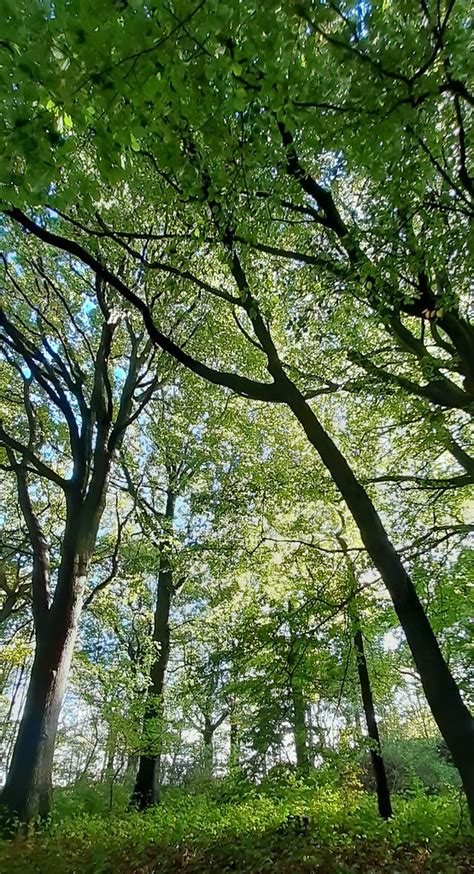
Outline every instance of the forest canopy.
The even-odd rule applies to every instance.
[[[474,344],[472,281],[472,20],[465,0],[252,2],[107,0],[1,0],[0,79],[0,222],[2,293],[0,316],[0,623],[1,825],[6,837],[37,825],[33,845],[3,844],[9,870],[50,870],[57,840],[68,844],[63,871],[153,870],[152,844],[162,846],[162,870],[342,870],[396,870],[462,870],[474,814],[474,761],[472,595]],[[84,840],[98,848],[83,870]]]

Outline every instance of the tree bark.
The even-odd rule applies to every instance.
[[[337,539],[343,551],[348,569],[349,581],[353,596],[348,605],[348,615],[351,623],[357,670],[368,735],[371,741],[370,752],[375,781],[379,813],[382,818],[387,819],[393,815],[390,794],[382,752],[379,733],[365,651],[364,641],[357,601],[357,579],[354,564],[350,557],[346,541],[341,535],[337,535]],[[360,733],[362,733],[358,712],[356,718]]]
[[[208,716],[205,716],[205,724],[202,732],[203,742],[203,762],[202,771],[204,776],[208,779],[212,779],[213,769],[213,760],[214,756],[213,745],[213,738],[216,727]]]
[[[140,755],[137,774],[131,800],[132,805],[141,810],[160,802],[159,783],[159,776],[161,757],[161,741],[159,736],[162,730],[161,721],[163,714],[164,683],[170,648],[170,635],[169,618],[173,593],[173,580],[169,552],[169,546],[164,539],[160,548],[160,567],[158,579],[157,596],[154,618],[153,643],[157,646],[158,654],[151,665],[150,674],[151,683],[148,691],[143,724],[143,738],[149,749]],[[165,533],[170,534],[174,516],[176,495],[172,489],[168,487],[164,521]]]
[[[320,423],[313,411],[294,384],[281,371],[277,377],[280,384],[286,384],[287,403],[302,426],[310,442],[319,454],[345,501],[358,527],[363,543],[375,566],[379,571],[390,594],[396,612],[403,629],[421,680],[429,706],[461,776],[469,807],[471,818],[474,823],[474,720],[462,699],[459,690],[444,658],[414,586],[386,532],[368,494],[357,479],[344,457]]]
[[[59,574],[56,593],[51,609],[38,628],[35,655],[24,710],[0,804],[1,816],[7,830],[13,819],[27,822],[38,816],[43,817],[49,813],[52,794],[52,768],[55,742],[60,711],[67,682],[78,626],[86,577],[88,557],[65,556]],[[62,610],[61,603],[67,596],[67,610]]]
[[[301,690],[292,685],[293,724],[293,730],[295,745],[297,768],[304,772],[308,770],[309,766],[308,739],[308,732],[306,722],[306,711],[304,699]]]
[[[354,617],[355,626],[354,637],[354,643],[360,687],[367,727],[368,735],[372,742],[370,749],[370,753],[375,780],[379,813],[382,818],[387,819],[392,816],[392,807],[385,766],[381,750],[380,738],[373,700],[372,692],[365,654],[363,637],[358,617]]]
[[[290,632],[290,647],[288,655],[289,683],[292,708],[292,724],[295,747],[297,768],[306,773],[309,767],[309,748],[308,729],[306,721],[306,705],[298,672],[298,662],[297,639],[293,626],[292,617],[294,610],[291,600],[288,605]]]
[[[229,721],[230,729],[230,741],[229,764],[229,771],[231,771],[239,768],[240,762],[240,747],[239,724],[236,709],[236,704],[233,696],[228,702]]]

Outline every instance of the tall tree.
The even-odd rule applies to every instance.
[[[12,157],[4,191],[6,215],[42,240],[79,258],[142,313],[152,342],[200,376],[249,398],[286,405],[331,474],[357,525],[366,550],[384,580],[405,633],[432,712],[458,766],[474,816],[474,724],[445,661],[414,586],[364,486],[315,407],[310,401],[341,388],[336,380],[318,375],[341,346],[344,360],[356,363],[352,388],[361,372],[391,383],[441,409],[470,413],[473,399],[473,332],[466,313],[468,278],[464,264],[473,187],[465,148],[473,98],[463,72],[468,49],[465,3],[407,8],[380,0],[364,8],[313,2],[275,9],[249,1],[231,6],[182,2],[174,10],[115,9],[100,23],[91,5],[81,6],[82,26],[66,4],[53,17],[35,4],[32,12],[21,4],[9,13],[5,40],[21,44],[18,83],[4,98],[7,145]],[[189,336],[179,342],[163,329],[163,294],[168,291],[171,311],[176,310],[176,288],[182,292],[180,307],[201,311],[192,330],[193,353],[189,352]],[[141,274],[155,278],[156,294],[141,297],[112,266],[119,252],[128,256]],[[59,234],[24,213],[25,204],[50,206],[66,216]],[[373,327],[366,350],[354,352],[356,328],[364,335],[366,318]],[[311,344],[289,327],[295,318],[310,327]],[[56,63],[38,73],[45,43]],[[395,364],[387,360],[378,340],[387,333]],[[71,192],[81,198],[80,210],[71,210]],[[343,331],[344,318],[353,313],[352,332]],[[113,61],[103,63],[104,45]],[[457,462],[467,461],[461,445]]]
[[[58,261],[47,264],[33,255],[30,270],[18,269],[16,264],[4,263],[7,295],[0,317],[2,349],[12,384],[24,397],[15,436],[2,425],[0,429],[0,443],[16,480],[18,499],[28,534],[33,558],[31,591],[35,636],[35,652],[25,705],[1,801],[3,816],[26,821],[49,812],[51,801],[51,772],[58,719],[66,685],[86,587],[88,571],[106,501],[111,469],[127,428],[149,399],[156,385],[156,377],[148,375],[153,352],[127,320],[120,330],[121,317],[112,313],[110,292],[97,276],[94,301],[87,287],[93,277],[83,274],[76,277],[69,265]],[[41,518],[41,492],[44,481],[55,486],[63,502],[64,519],[56,530],[60,545],[54,581],[51,572],[51,545],[47,540]],[[127,369],[120,370],[114,360],[115,354],[128,355]]]

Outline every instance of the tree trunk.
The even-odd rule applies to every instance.
[[[462,699],[458,688],[442,654],[416,590],[386,532],[371,500],[331,438],[323,428],[312,410],[299,391],[284,374],[278,373],[279,382],[285,384],[287,403],[302,426],[309,440],[319,454],[345,501],[358,527],[364,546],[381,575],[388,590],[420,676],[426,697],[434,718],[459,770],[468,802],[472,821],[474,822],[474,720]]]
[[[135,783],[136,778],[137,774],[138,760],[138,756],[134,753],[128,754],[128,756],[125,768],[125,773],[123,778],[123,782],[126,783],[129,781]]]
[[[363,637],[358,617],[354,617],[355,625],[354,642],[357,664],[357,668],[368,734],[372,742],[370,749],[370,753],[375,780],[379,813],[382,818],[387,819],[392,816],[392,807],[385,766],[381,750],[381,746],[370,681],[365,654]]]
[[[309,767],[308,738],[308,731],[306,723],[306,711],[304,699],[301,690],[296,687],[293,683],[291,692],[293,709],[293,728],[296,756],[296,762],[297,768],[303,771],[307,771]]]
[[[52,607],[37,631],[36,649],[23,713],[4,789],[0,801],[1,818],[7,826],[14,818],[26,823],[38,816],[43,817],[49,813],[52,794],[52,770],[54,750],[60,711],[66,687],[80,617],[87,567],[87,558],[76,559],[69,556],[62,563]],[[67,572],[73,573],[73,578],[67,578]],[[67,610],[63,606],[67,600]]]
[[[297,768],[304,772],[309,769],[309,750],[308,729],[306,721],[306,705],[298,673],[299,661],[298,657],[297,638],[293,626],[292,616],[294,609],[291,600],[288,605],[288,611],[290,630],[290,647],[288,656],[289,685],[292,707],[292,723],[295,746]]]
[[[387,819],[392,816],[392,810],[390,794],[381,748],[380,739],[374,705],[372,691],[365,653],[365,649],[357,600],[357,579],[354,564],[350,557],[346,540],[340,535],[336,536],[344,554],[348,569],[349,581],[352,592],[352,597],[348,605],[348,615],[351,623],[358,676],[367,728],[368,735],[371,741],[370,752],[376,787],[379,813],[382,818]],[[362,733],[358,712],[356,717],[360,734]]]
[[[212,779],[213,769],[213,739],[215,728],[209,717],[205,716],[205,724],[202,732],[203,740],[203,760],[202,773],[208,780]]]
[[[170,647],[170,638],[169,617],[173,592],[172,570],[168,554],[169,548],[164,540],[160,549],[160,567],[158,579],[157,598],[154,619],[153,641],[158,649],[158,655],[152,664],[150,672],[151,683],[146,701],[143,728],[143,739],[147,748],[140,756],[137,774],[131,800],[131,804],[141,810],[159,802],[159,777],[161,757],[161,737],[162,727],[164,682]],[[173,520],[176,496],[170,487],[167,492],[167,498],[164,523],[166,531],[170,534]]]
[[[238,719],[237,717],[235,700],[231,698],[228,706],[230,729],[230,742],[229,765],[229,772],[238,769],[240,764],[240,743]]]
[[[107,782],[110,780],[114,773],[114,765],[116,750],[116,733],[113,728],[109,730],[106,745],[106,754],[100,780]]]

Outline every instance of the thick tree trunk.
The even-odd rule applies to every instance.
[[[142,754],[140,755],[138,768],[131,800],[131,804],[140,810],[144,810],[150,806],[159,803],[159,770],[161,757],[159,751],[150,755]],[[151,714],[146,717],[151,720]]]
[[[151,684],[146,701],[143,728],[143,740],[148,748],[140,756],[137,774],[131,800],[131,804],[141,810],[159,802],[159,777],[161,757],[161,742],[159,737],[162,727],[164,683],[170,648],[170,636],[169,619],[173,589],[172,570],[169,559],[167,546],[164,541],[160,550],[160,566],[157,591],[157,598],[154,619],[153,642],[157,645],[158,655],[152,664],[150,674]],[[173,520],[176,495],[168,488],[165,515],[165,526],[170,534]]]
[[[387,819],[392,816],[392,807],[385,766],[381,750],[380,738],[373,700],[372,692],[365,654],[363,636],[357,616],[355,620],[354,644],[356,656],[358,674],[368,734],[372,742],[370,753],[375,780],[379,813],[382,818]]]
[[[460,773],[467,798],[472,819],[474,823],[474,720],[462,699],[458,688],[442,654],[416,590],[386,532],[371,500],[331,438],[323,428],[311,408],[296,387],[280,372],[278,376],[280,384],[285,385],[287,403],[302,426],[309,440],[319,454],[345,501],[357,525],[363,542],[374,564],[379,571],[390,594],[396,612],[403,629],[421,680],[430,709]]]
[[[87,562],[85,558],[71,560],[69,556],[62,564],[52,607],[37,632],[36,648],[24,710],[15,744],[10,767],[0,801],[1,819],[7,824],[15,819],[26,823],[38,816],[43,817],[49,813],[52,793],[52,770],[54,750],[59,716],[66,686],[80,617]],[[73,578],[67,579],[67,572],[73,573]]]

